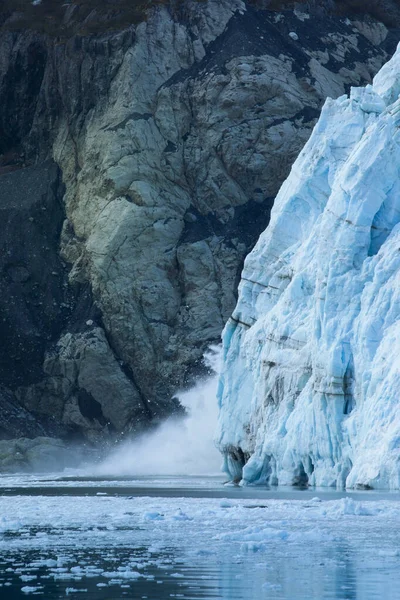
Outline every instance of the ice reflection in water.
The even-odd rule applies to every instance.
[[[196,565],[190,565],[183,557],[183,562],[168,565],[168,560],[161,554],[152,556],[154,560],[165,563],[159,568],[150,566],[141,572],[146,576],[139,579],[106,578],[96,573],[98,569],[107,573],[123,560],[125,551],[117,548],[107,554],[82,552],[77,557],[82,565],[81,572],[70,573],[71,563],[64,567],[29,567],[38,559],[34,553],[2,554],[0,568],[1,600],[13,600],[26,597],[32,594],[44,596],[48,600],[65,597],[103,600],[147,597],[154,600],[181,598],[196,600],[205,599],[242,600],[354,600],[394,600],[399,598],[399,561],[353,561],[349,554],[349,549],[338,545],[329,552],[308,555],[302,552],[300,547],[289,557],[270,553],[242,556],[231,554],[211,559],[198,558]],[[179,556],[179,550],[171,549],[174,557]],[[37,589],[30,591],[20,591],[28,587]],[[28,581],[20,581],[21,573]],[[87,565],[93,568],[84,574]],[[30,581],[29,576],[37,576]]]
[[[12,600],[39,595],[49,600],[84,597],[89,600],[111,600],[122,598],[165,600],[172,598],[242,600],[400,600],[400,503],[397,496],[379,497],[371,495],[372,501],[340,497],[322,502],[308,493],[292,493],[292,499],[278,499],[272,493],[253,490],[253,498],[240,496],[240,490],[233,490],[229,499],[202,497],[197,486],[196,498],[181,484],[181,497],[170,496],[174,490],[159,488],[160,497],[128,495],[117,485],[107,482],[107,492],[99,492],[99,482],[90,494],[90,487],[71,489],[72,481],[68,481],[68,496],[63,495],[62,487],[52,488],[49,480],[48,496],[41,495],[43,490],[30,488],[31,495],[20,496],[18,486],[0,498],[0,600]],[[211,482],[207,489],[210,493],[215,485]]]

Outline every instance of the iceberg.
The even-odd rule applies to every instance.
[[[225,470],[233,480],[249,483],[331,486],[343,488],[400,488],[400,83],[400,44],[396,53],[366,88],[352,88],[350,95],[327,100],[311,137],[293,166],[275,201],[268,227],[245,262],[240,285],[238,303],[223,333],[224,361],[218,392],[220,411],[217,442],[225,458]]]

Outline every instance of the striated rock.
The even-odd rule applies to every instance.
[[[108,344],[103,330],[94,326],[89,319],[86,332],[68,333],[62,336],[57,345],[47,356],[44,365],[45,378],[36,385],[18,389],[16,393],[21,404],[27,409],[48,418],[53,415],[59,423],[72,431],[82,431],[93,442],[105,440],[113,434],[140,429],[149,419],[147,405],[142,400],[134,383],[129,377],[129,371],[118,363]]]
[[[367,83],[386,59],[391,40],[382,25],[357,19],[357,25],[343,19],[298,11],[264,11],[238,0],[186,1],[173,6],[158,6],[122,29],[105,27],[104,14],[96,35],[87,35],[77,13],[65,13],[69,26],[47,36],[37,22],[29,30],[18,32],[8,12],[0,36],[0,135],[1,145],[0,189],[7,189],[7,177],[19,182],[52,159],[59,166],[65,191],[61,208],[59,190],[50,203],[55,211],[50,254],[63,268],[54,267],[51,258],[40,255],[43,279],[39,281],[40,294],[47,290],[51,272],[61,273],[54,291],[47,292],[43,313],[49,318],[56,311],[52,327],[30,326],[38,344],[22,344],[20,362],[4,369],[4,381],[15,390],[19,401],[42,420],[55,414],[66,435],[82,435],[93,440],[139,429],[178,408],[172,396],[199,372],[199,361],[207,345],[218,340],[222,327],[234,307],[236,288],[244,258],[267,223],[274,198],[293,161],[308,138],[326,96],[340,97],[350,85]],[[18,288],[14,296],[20,298],[29,280],[29,269],[22,260],[9,272]],[[17,340],[29,329],[17,319],[4,338]],[[28,232],[38,246],[50,226],[41,218],[40,231]]]

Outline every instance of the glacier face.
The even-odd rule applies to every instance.
[[[254,482],[349,487],[400,488],[400,99],[400,44],[396,53],[366,88],[352,88],[350,98],[343,96],[334,101],[328,99],[313,133],[276,198],[270,224],[245,262],[236,308],[224,331],[224,365],[219,388],[220,409],[218,443],[225,456],[225,469],[233,479]]]

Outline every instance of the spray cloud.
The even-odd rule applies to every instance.
[[[136,440],[123,443],[100,465],[96,469],[96,475],[127,476],[160,475],[213,475],[220,472],[221,457],[215,446],[214,437],[217,422],[218,410],[216,396],[218,377],[221,360],[221,348],[213,345],[204,356],[205,364],[213,371],[213,375],[197,383],[192,389],[178,394],[178,398],[187,411],[187,416],[169,419],[156,430],[141,436]]]

